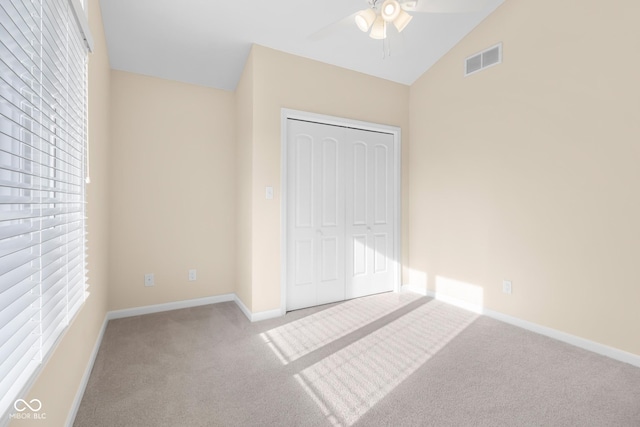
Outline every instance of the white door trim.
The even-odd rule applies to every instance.
[[[401,131],[399,127],[354,120],[290,109],[281,108],[281,173],[280,178],[281,210],[281,238],[280,242],[281,254],[281,315],[286,314],[287,282],[287,212],[288,204],[287,181],[287,154],[288,150],[287,119],[295,119],[330,125],[339,126],[392,134],[394,138],[394,172],[396,187],[396,208],[394,213],[396,218],[395,228],[394,255],[396,266],[396,274],[394,292],[400,291],[402,266],[401,257],[402,218],[401,213],[402,197],[401,166]]]

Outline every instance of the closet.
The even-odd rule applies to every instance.
[[[397,221],[398,203],[394,138],[394,134],[292,119],[286,119],[286,127],[286,309],[291,310],[394,290],[398,279],[398,261],[396,257]]]

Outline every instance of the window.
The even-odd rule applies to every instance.
[[[7,420],[6,414],[13,410],[14,403],[24,392],[87,297],[85,262],[85,189],[87,154],[87,39],[86,24],[78,26],[86,17],[77,15],[78,6],[74,0],[3,0],[0,4],[0,414],[4,414],[0,424]]]

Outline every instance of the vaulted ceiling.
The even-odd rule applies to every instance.
[[[416,9],[430,12],[411,12],[413,19],[401,34],[391,29],[386,41],[372,39],[358,29],[353,20],[354,13],[370,6],[366,0],[100,0],[111,66],[115,69],[234,91],[253,43],[408,85],[412,83],[505,0],[418,0]],[[440,11],[457,13],[433,13]]]

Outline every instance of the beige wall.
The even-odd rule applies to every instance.
[[[280,308],[280,111],[283,107],[397,126],[403,129],[403,162],[408,158],[408,87],[398,84],[254,45],[235,94],[217,90],[112,70],[112,185],[116,189],[111,196],[111,262],[110,309],[120,309],[235,292],[251,311],[257,312]],[[404,236],[403,255],[407,258],[408,176],[405,172],[403,190]],[[144,273],[155,273],[156,287],[143,287]],[[198,268],[198,283],[191,283],[186,280],[188,268]],[[264,188],[269,184],[277,191],[273,200],[264,200]],[[215,182],[226,184],[216,188]]]
[[[448,288],[455,292],[466,289],[481,290],[485,307],[640,355],[639,323],[640,271],[637,266],[640,252],[640,144],[640,86],[638,82],[640,30],[635,18],[640,15],[640,3],[629,1],[602,2],[509,0],[412,86],[410,98],[411,123],[410,198],[410,267],[415,271],[413,284],[424,285],[420,275],[427,274],[429,290]],[[464,58],[500,41],[504,44],[504,63],[464,79],[462,74]],[[502,279],[513,280],[513,294],[509,296],[501,292]]]
[[[235,292],[246,307],[252,307],[252,188],[253,166],[253,81],[254,77],[253,70],[253,55],[250,54],[245,64],[244,70],[235,92],[236,160],[236,275]]]
[[[42,420],[32,421],[26,420],[14,421],[10,426],[64,426],[103,323],[107,308],[108,258],[108,194],[110,186],[108,171],[110,76],[109,66],[99,6],[97,0],[89,0],[89,19],[91,32],[95,42],[95,49],[89,58],[89,133],[91,176],[91,184],[87,186],[88,274],[90,296],[62,339],[48,362],[44,367],[25,399],[39,399],[43,406],[41,412],[46,413],[46,422]]]
[[[112,71],[111,115],[112,121],[110,223],[110,268],[109,309],[114,310],[205,297],[233,292],[235,271],[235,182],[234,93],[118,71]],[[155,287],[144,287],[144,273],[155,273]],[[188,282],[188,269],[197,269],[197,282]]]
[[[252,304],[250,308],[254,313],[280,308],[280,205],[281,107],[389,125],[398,126],[402,129],[402,153],[404,170],[407,171],[409,140],[408,87],[334,66],[299,57],[256,45],[252,50],[254,107],[253,134],[252,269]],[[408,212],[408,182],[406,174],[403,180],[403,213]],[[406,214],[403,229],[403,255],[408,254]],[[264,194],[266,186],[274,186],[273,200],[266,200]]]

